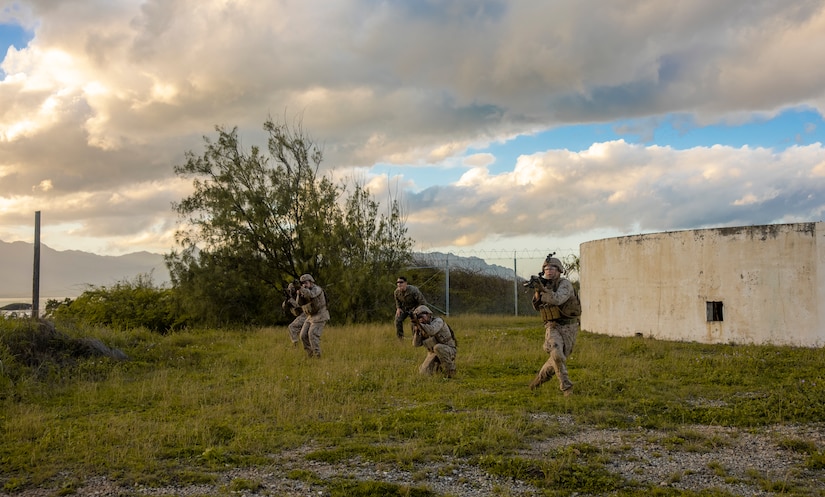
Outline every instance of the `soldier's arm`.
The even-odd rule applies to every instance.
[[[545,287],[545,291],[541,293],[541,302],[557,306],[562,304],[568,300],[574,293],[573,287],[569,280],[563,279],[559,285],[558,289],[555,292]]]
[[[419,327],[422,333],[426,337],[430,337],[438,333],[443,325],[443,320],[437,317],[433,317],[429,323],[419,323]]]

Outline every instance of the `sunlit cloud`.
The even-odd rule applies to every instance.
[[[817,121],[798,126],[780,149],[745,138],[745,146],[724,146],[711,137],[684,150],[657,144],[665,122],[677,133],[694,133],[708,125],[731,128],[769,119],[796,109],[825,113],[825,64],[816,64],[825,40],[825,9],[820,2],[770,2],[697,0],[682,4],[647,2],[630,9],[598,1],[442,3],[294,0],[276,2],[179,0],[175,2],[19,3],[0,12],[0,21],[17,23],[34,33],[26,47],[8,49],[3,59],[0,104],[0,236],[28,236],[32,211],[42,209],[49,224],[67,229],[50,234],[66,248],[95,246],[117,251],[139,247],[168,248],[176,219],[169,204],[184,197],[191,185],[173,175],[188,150],[202,151],[202,135],[213,137],[214,126],[238,127],[244,147],[267,146],[261,125],[268,116],[302,126],[325,150],[321,171],[362,180],[379,201],[400,200],[409,221],[410,235],[425,246],[462,246],[527,237],[611,233],[817,218],[823,212],[825,165]],[[547,130],[600,124],[618,137],[596,138],[573,151],[564,143],[544,144],[523,139]],[[500,150],[527,144],[505,156]]]

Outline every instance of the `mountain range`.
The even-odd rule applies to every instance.
[[[130,281],[141,275],[149,275],[156,285],[161,286],[170,283],[169,274],[164,263],[163,255],[142,251],[119,256],[103,256],[81,251],[57,251],[41,243],[40,248],[40,264],[39,293],[42,298],[52,298],[60,300],[67,298],[76,298],[91,286],[111,286],[119,282]],[[13,298],[31,296],[33,291],[34,271],[34,244],[26,242],[8,242],[0,241],[0,298]]]
[[[156,286],[167,286],[171,280],[162,255],[144,251],[118,256],[104,256],[82,251],[57,251],[41,243],[40,252],[40,274],[39,293],[42,298],[53,298],[58,300],[77,297],[90,287],[111,286],[119,282],[132,281],[139,276],[150,276]],[[34,268],[34,244],[20,241],[8,242],[0,241],[0,298],[18,298],[32,295]],[[464,257],[435,252],[413,254],[418,267],[459,268],[505,278],[513,278],[513,269],[487,263],[478,257]]]

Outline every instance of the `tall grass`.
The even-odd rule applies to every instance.
[[[426,377],[416,373],[426,351],[396,339],[393,324],[326,327],[322,340],[323,358],[311,359],[291,344],[285,327],[228,331],[194,330],[162,336],[142,330],[116,332],[103,329],[76,330],[76,334],[92,335],[125,352],[131,360],[88,359],[60,367],[50,374],[5,374],[0,403],[0,482],[8,488],[40,485],[67,472],[80,477],[102,474],[125,483],[159,484],[209,478],[210,471],[228,466],[264,464],[284,449],[308,446],[310,458],[330,461],[359,456],[380,465],[412,467],[414,463],[452,456],[492,461],[558,431],[600,427],[652,427],[672,430],[691,423],[747,427],[778,423],[805,423],[825,420],[825,352],[821,349],[663,342],[640,338],[616,338],[581,332],[568,366],[576,392],[564,398],[552,381],[533,393],[526,387],[547,356],[542,350],[543,328],[535,317],[456,316],[447,318],[459,338],[457,378]],[[547,415],[575,419],[576,424],[547,423]],[[14,358],[0,350],[0,358],[7,367]]]

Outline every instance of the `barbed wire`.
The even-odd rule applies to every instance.
[[[540,272],[541,264],[549,254],[555,253],[555,257],[559,258],[566,267],[564,274],[569,277],[577,277],[579,273],[578,266],[578,252],[570,249],[549,250],[533,249],[510,250],[500,249],[461,249],[447,252],[436,250],[428,252],[414,252],[416,264],[406,269],[427,269],[448,270],[453,266],[493,272],[500,276],[502,271],[513,271],[513,275],[524,278],[536,271]],[[479,260],[478,267],[472,262],[473,258]],[[451,257],[456,258],[454,262],[450,262]]]
[[[498,249],[467,249],[451,250],[447,252],[436,250],[419,252],[423,254],[443,253],[460,257],[477,257],[484,260],[493,259],[503,259],[512,260],[513,258],[520,259],[544,259],[549,253],[554,252],[559,256],[566,256],[570,254],[578,254],[578,249],[565,248],[561,249],[520,249],[516,250]]]

